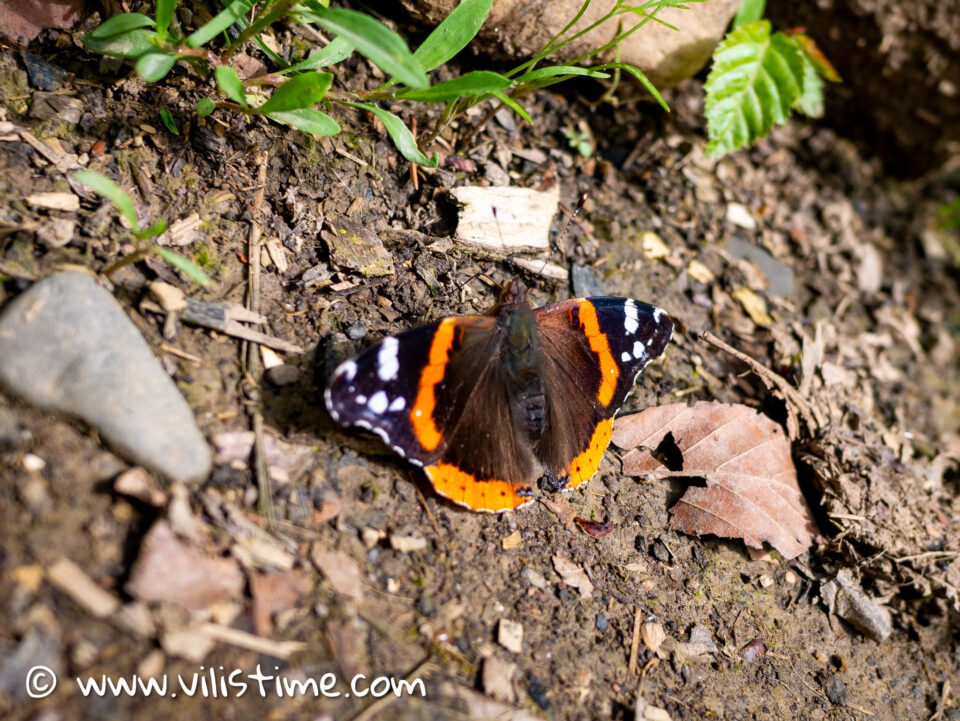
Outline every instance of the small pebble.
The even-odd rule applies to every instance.
[[[595,623],[596,628],[601,632],[605,632],[609,625],[609,621],[603,613],[601,613],[596,616]]]
[[[346,334],[351,340],[358,341],[364,338],[367,334],[367,330],[364,324],[360,322],[355,322],[346,329]]]

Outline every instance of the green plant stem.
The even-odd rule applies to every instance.
[[[265,12],[271,7],[269,3],[265,4],[261,10],[259,16],[241,32],[237,39],[230,47],[226,49],[221,57],[222,62],[226,62],[252,37],[259,34],[267,27],[290,13],[291,9],[297,4],[299,0],[280,0],[272,6],[272,10]]]
[[[150,248],[140,248],[121,259],[113,263],[101,272],[104,277],[109,278],[112,273],[125,266],[138,262],[147,256],[150,252]]]

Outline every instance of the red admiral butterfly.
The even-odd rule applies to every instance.
[[[325,404],[334,421],[371,430],[400,455],[423,468],[438,493],[473,510],[497,512],[520,507],[533,501],[531,483],[541,475],[548,490],[573,489],[593,476],[610,441],[613,420],[643,367],[663,352],[672,335],[673,322],[663,310],[632,299],[605,297],[571,299],[534,309],[529,305],[523,285],[516,278],[505,287],[496,306],[487,314],[451,317],[387,338],[337,367],[325,392]]]

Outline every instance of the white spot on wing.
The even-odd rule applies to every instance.
[[[627,351],[623,351],[621,355],[621,361],[625,363],[627,363],[631,361],[632,360],[632,356]]]
[[[389,406],[389,410],[394,412],[398,412],[404,410],[406,403],[405,399],[401,396],[399,396],[391,402]]]
[[[625,312],[624,326],[626,333],[630,335],[634,334],[637,330],[639,326],[638,309],[635,303],[632,299],[628,299],[624,305],[624,314]]]
[[[367,403],[367,396],[360,394],[355,397],[355,401],[358,405],[359,404],[363,405]]]
[[[399,371],[398,349],[399,345],[398,339],[394,337],[387,337],[382,343],[379,350],[377,358],[377,369],[378,377],[384,382],[395,380]]]
[[[334,378],[337,379],[341,376],[346,376],[346,381],[348,382],[353,380],[357,372],[357,366],[354,360],[349,360],[340,364],[334,372]]]
[[[656,323],[659,324],[664,313],[663,309],[657,308],[653,308],[653,316]]]
[[[368,405],[369,410],[375,414],[380,415],[384,413],[387,409],[389,404],[389,400],[386,393],[381,390],[374,394],[369,400]]]
[[[645,346],[643,342],[639,340],[634,342],[633,351],[633,356],[638,359],[639,359],[645,350]]]

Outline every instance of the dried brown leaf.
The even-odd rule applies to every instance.
[[[555,569],[565,584],[577,589],[584,600],[590,599],[593,596],[594,586],[582,568],[568,559],[559,555],[555,555],[552,559]]]
[[[790,444],[782,427],[754,409],[738,404],[699,402],[691,406],[681,403],[652,408],[616,420],[612,441],[619,448],[628,450],[623,457],[623,471],[630,475],[642,475],[662,467],[648,449],[656,449],[670,433],[683,456],[683,470],[670,475],[703,477],[707,487],[690,487],[678,503],[672,507],[671,528],[695,535],[711,534],[728,538],[742,538],[748,547],[760,548],[765,540],[788,559],[807,551],[817,534],[810,511],[798,485],[796,470],[791,458]]]

